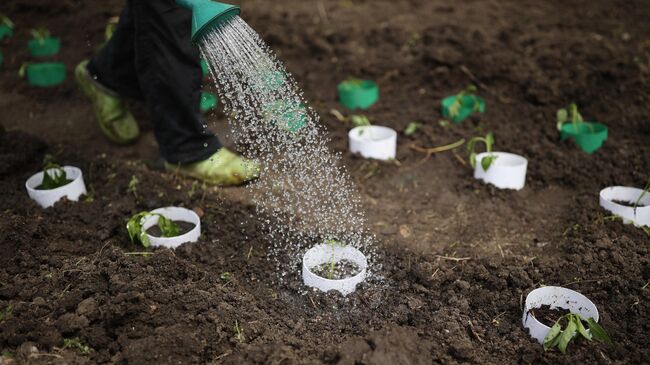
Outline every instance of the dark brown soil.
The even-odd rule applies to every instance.
[[[330,263],[323,264],[311,269],[313,273],[323,278],[329,278],[327,279],[337,280],[352,277],[356,275],[360,272],[359,266],[350,261],[346,260],[342,260],[335,263],[333,272]]]
[[[0,9],[17,23],[16,36],[0,45],[6,61],[0,70],[0,122],[8,132],[0,135],[0,311],[11,306],[13,314],[0,322],[0,351],[8,351],[17,363],[56,364],[73,363],[168,364],[175,363],[276,364],[641,364],[650,359],[650,237],[637,227],[606,219],[598,203],[598,192],[609,185],[642,186],[650,169],[650,44],[650,3],[644,0],[541,1],[499,0],[453,2],[434,0],[242,1],[244,18],[266,39],[298,81],[330,131],[332,150],[344,152],[344,163],[358,186],[371,229],[378,236],[382,279],[365,283],[347,297],[308,290],[301,283],[298,263],[284,285],[277,284],[276,267],[265,258],[270,243],[261,223],[244,189],[209,189],[190,194],[192,183],[160,171],[155,140],[142,104],[131,104],[143,128],[143,137],[132,147],[113,146],[102,137],[89,104],[75,86],[71,72],[78,61],[91,56],[102,41],[105,22],[120,11],[122,0],[88,1],[13,0],[0,2]],[[573,348],[569,355],[548,351],[529,337],[521,324],[524,295],[541,285],[560,285],[579,291],[597,303],[602,323],[615,344],[590,343]],[[336,83],[350,77],[372,78],[381,85],[381,101],[365,113],[375,123],[402,131],[413,120],[425,125],[415,134],[398,140],[398,163],[372,163],[347,153],[348,128],[328,112],[333,109],[346,113],[336,100]],[[493,131],[497,149],[528,157],[527,187],[519,192],[503,191],[474,180],[463,148],[426,157],[408,146],[433,147]],[[202,210],[202,239],[174,250],[156,249],[152,255],[124,255],[143,250],[129,241],[124,223],[134,213],[172,204]],[[83,170],[90,197],[79,203],[63,201],[44,211],[27,197],[23,182],[39,168],[44,152]],[[66,83],[51,89],[32,89],[16,75],[27,54],[28,29],[43,25],[62,38],[63,48],[58,58],[69,70]],[[593,155],[586,155],[570,140],[560,142],[555,125],[555,111],[576,101],[584,116],[609,126],[609,140]],[[440,98],[458,92],[473,82],[488,105],[485,112],[453,126],[440,124]],[[210,117],[210,125],[228,142],[226,117],[218,113]],[[64,339],[76,338],[91,348],[87,355],[63,346]],[[126,190],[133,175],[141,181],[137,199]]]
[[[547,326],[551,327],[561,318],[565,315],[571,313],[568,309],[560,308],[556,308],[552,309],[547,305],[543,305],[543,306],[529,310],[529,313],[535,317],[539,321],[543,324]]]
[[[180,221],[173,221],[179,228],[179,232],[178,236],[182,235],[192,230],[195,226],[194,224],[188,222]],[[147,230],[147,234],[151,235],[152,236],[159,237],[162,235],[162,231],[160,229],[158,225],[153,226]]]

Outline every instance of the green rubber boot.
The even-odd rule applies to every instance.
[[[225,148],[222,148],[206,160],[186,165],[176,165],[165,162],[165,169],[189,177],[203,181],[209,184],[220,186],[235,186],[243,184],[259,177],[260,169],[260,165],[254,161],[241,157]]]
[[[77,65],[75,72],[75,76],[78,83],[85,95],[89,97],[93,104],[95,113],[100,127],[106,137],[113,142],[119,144],[128,144],[133,142],[139,137],[139,127],[134,117],[126,108],[119,95],[99,84],[90,74],[87,68],[88,61],[86,60]]]

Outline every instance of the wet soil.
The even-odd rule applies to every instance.
[[[356,275],[360,272],[359,266],[352,262],[347,260],[342,260],[335,263],[333,271],[330,263],[326,263],[310,269],[312,272],[320,277],[334,280],[338,280],[347,278],[352,277]]]
[[[540,322],[545,325],[551,327],[561,318],[565,315],[571,313],[570,310],[563,308],[556,308],[552,309],[547,305],[543,305],[542,307],[530,309],[529,312],[532,315]]]
[[[194,224],[188,222],[182,221],[173,221],[179,228],[179,232],[178,236],[182,235],[192,230],[195,226]],[[157,237],[161,237],[162,233],[158,225],[153,226],[147,230],[147,234]]]
[[[120,12],[123,0],[88,1],[17,0],[0,2],[0,9],[17,23],[16,35],[0,45],[6,61],[0,70],[0,225],[0,309],[13,308],[10,316],[0,321],[0,348],[21,364],[107,363],[342,364],[577,364],[637,364],[650,358],[648,322],[650,315],[650,238],[642,229],[609,220],[599,206],[597,193],[606,186],[643,186],[650,168],[650,45],[650,4],[646,1],[532,1],[496,0],[453,2],[422,0],[280,1],[243,0],[244,16],[285,62],[328,127],[332,149],[343,153],[345,165],[359,189],[372,231],[378,236],[380,274],[346,297],[312,291],[301,285],[299,262],[280,285],[275,267],[265,258],[271,243],[262,227],[280,223],[256,214],[245,189],[202,189],[192,194],[192,182],[161,171],[155,139],[143,104],[129,104],[142,126],[143,136],[134,146],[113,146],[102,137],[92,110],[74,84],[71,72],[76,63],[91,56],[102,42],[105,22]],[[520,325],[525,294],[542,285],[560,285],[579,291],[594,301],[614,344],[590,343],[573,348],[569,355],[544,350]],[[352,76],[377,80],[382,99],[365,113],[373,123],[402,131],[415,120],[424,126],[410,137],[399,136],[396,163],[369,162],[347,152],[347,132],[351,127],[329,113],[334,108],[350,116],[336,101],[336,84]],[[436,147],[492,131],[499,149],[528,157],[527,187],[520,191],[502,191],[473,179],[464,147],[427,157],[408,146]],[[162,248],[149,255],[125,255],[144,250],[130,243],[124,224],[132,214],[173,204],[202,211],[203,234],[199,242],[184,245],[174,251]],[[90,196],[79,203],[63,201],[44,211],[27,197],[23,182],[40,168],[44,152],[55,155],[59,162],[82,167]],[[43,25],[62,38],[62,53],[55,58],[66,63],[69,78],[62,85],[46,89],[31,88],[16,75],[21,63],[30,60],[27,49],[28,29]],[[593,155],[584,154],[571,140],[559,141],[554,112],[572,102],[578,103],[584,116],[609,126],[609,140]],[[488,108],[458,125],[440,124],[440,100],[472,84],[476,84]],[[227,119],[219,112],[209,116],[210,126],[229,144]],[[89,355],[63,346],[64,339],[77,338],[90,348]],[[128,184],[134,174],[141,182],[137,197],[127,192]]]

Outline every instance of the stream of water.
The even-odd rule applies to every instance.
[[[248,186],[260,216],[272,217],[263,222],[270,239],[274,244],[269,253],[273,258],[290,257],[293,265],[307,247],[327,239],[336,239],[344,243],[354,245],[370,257],[373,238],[366,229],[366,220],[357,192],[341,162],[341,154],[333,153],[327,147],[329,139],[314,110],[308,106],[299,87],[258,34],[238,16],[233,16],[202,38],[199,45],[202,55],[208,64],[233,130],[233,140],[240,153],[263,164],[260,179]],[[277,259],[281,275],[287,275],[286,262]]]

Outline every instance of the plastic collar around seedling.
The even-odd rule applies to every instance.
[[[339,102],[345,107],[350,110],[363,109],[363,110],[367,109],[376,103],[379,98],[379,87],[375,82],[368,80],[356,80],[352,81],[345,81],[340,83],[337,87],[339,98]]]
[[[608,128],[603,124],[592,122],[585,122],[576,124],[568,123],[561,126],[561,140],[564,140],[571,137],[585,153],[591,154],[598,150],[608,138]]]
[[[216,96],[214,94],[206,92],[202,92],[201,94],[200,109],[202,113],[205,113],[215,108],[218,104],[218,100]]]
[[[471,116],[471,114],[475,112],[484,113],[485,111],[485,101],[480,97],[473,95],[468,95],[462,96],[461,106],[456,117],[451,118],[450,116],[451,114],[450,109],[457,99],[457,95],[453,95],[445,98],[441,101],[442,107],[442,113],[443,117],[451,119],[453,123],[460,123]],[[477,108],[476,103],[479,103]]]
[[[8,26],[4,24],[1,24],[0,27],[0,41],[1,41],[5,38],[11,38],[13,35],[13,29]]]
[[[61,45],[59,38],[50,37],[42,40],[43,41],[33,39],[28,42],[28,47],[31,55],[35,57],[46,57],[56,55],[60,50]]]
[[[55,86],[65,81],[66,75],[65,65],[62,63],[36,63],[27,65],[26,74],[28,83],[32,86],[43,87]]]

